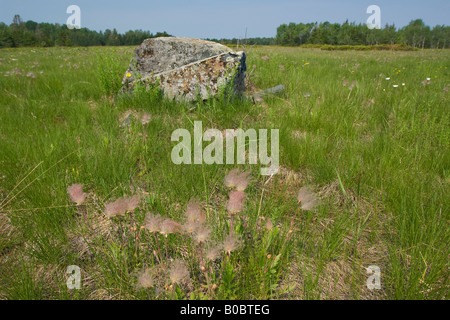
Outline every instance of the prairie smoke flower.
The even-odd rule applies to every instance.
[[[223,243],[222,247],[225,252],[229,254],[234,251],[238,249],[241,245],[242,241],[241,240],[238,236],[232,235],[227,235],[224,240]]]
[[[121,215],[122,217],[126,212],[130,212],[132,211],[138,206],[140,199],[138,195],[136,195],[132,197],[128,197],[118,198],[116,201],[106,204],[105,209],[105,213],[107,217],[113,217]]]
[[[269,217],[266,221],[265,226],[265,227],[268,231],[272,230],[273,226],[273,223]]]
[[[304,210],[312,210],[318,203],[318,201],[316,195],[312,192],[310,188],[306,187],[302,187],[299,191],[297,198],[298,201],[301,205],[301,209]]]
[[[244,204],[246,194],[242,191],[234,191],[230,193],[229,199],[227,203],[227,208],[228,212],[232,215],[239,213],[242,209]]]
[[[202,227],[198,229],[197,230],[195,233],[195,240],[199,243],[203,243],[207,241],[212,230],[210,228],[204,227]]]
[[[125,197],[126,207],[126,211],[134,211],[135,208],[139,205],[140,199],[139,195],[136,195],[132,197]]]
[[[201,207],[201,203],[196,199],[191,199],[188,204],[187,207],[185,214],[188,220],[189,221],[203,223],[206,221],[206,217],[202,212]]]
[[[83,189],[83,184],[73,184],[67,188],[67,191],[71,200],[72,201],[76,203],[77,205],[81,205],[85,200],[88,195],[88,193],[83,193],[82,187]]]
[[[250,178],[248,177],[250,173],[248,172],[239,173],[239,169],[233,169],[225,176],[224,183],[226,187],[232,188],[236,187],[238,191],[244,191],[250,182]]]
[[[215,245],[217,246],[212,246],[207,249],[206,255],[206,259],[210,261],[213,261],[217,259],[220,255],[222,249],[221,245]]]
[[[187,234],[191,234],[195,232],[199,226],[198,222],[194,221],[188,221],[183,225],[183,229]]]
[[[356,81],[353,81],[349,87],[349,90],[352,90],[356,84]]]
[[[144,224],[145,227],[150,233],[159,232],[161,228],[162,218],[160,215],[156,215],[148,213],[146,216]]]
[[[170,219],[165,219],[161,224],[160,233],[167,237],[167,235],[178,232],[180,232],[182,225]]]
[[[142,125],[145,125],[149,123],[151,119],[151,115],[147,113],[144,113],[142,116],[141,121]]]
[[[251,173],[249,172],[244,172],[240,174],[239,173],[238,179],[236,182],[236,189],[239,191],[244,191],[247,187],[250,182],[250,178],[247,176]]]
[[[237,169],[232,169],[225,177],[224,182],[225,186],[230,187],[228,188],[233,188],[236,186],[236,182],[238,178],[239,170]]]
[[[138,287],[141,288],[146,289],[150,288],[154,286],[154,281],[153,270],[151,269],[147,269],[140,274],[139,273],[138,280]]]
[[[107,204],[105,206],[105,213],[107,217],[111,218],[117,216],[122,216],[124,215],[126,211],[127,205],[124,198],[120,198],[115,201]]]
[[[186,280],[189,276],[189,272],[184,262],[180,260],[175,260],[172,265],[169,272],[169,277],[172,284],[180,284]]]

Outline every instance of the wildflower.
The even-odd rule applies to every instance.
[[[284,70],[284,65],[279,65],[279,69],[282,70]]]
[[[222,246],[224,251],[229,254],[234,251],[238,249],[241,245],[242,242],[240,238],[234,235],[227,235],[223,242],[223,246]]]
[[[227,187],[231,188],[235,187],[240,191],[244,191],[250,182],[248,175],[251,173],[247,172],[239,173],[239,169],[232,169],[225,177],[224,183]]]
[[[202,213],[201,206],[200,202],[196,199],[191,199],[188,204],[187,207],[185,214],[189,222],[190,221],[202,223],[206,221],[206,216]]]
[[[189,272],[184,262],[180,260],[175,260],[170,269],[169,273],[169,277],[172,284],[180,284],[186,280],[189,276]]]
[[[399,87],[399,85],[393,85],[394,89],[395,88]]]
[[[232,188],[236,186],[236,182],[238,178],[238,173],[239,173],[238,169],[233,169],[225,176],[224,183],[226,187]]]
[[[210,261],[213,261],[217,259],[220,255],[220,253],[222,249],[221,245],[215,245],[217,246],[212,246],[207,249],[206,255],[206,259]]]
[[[123,216],[125,213],[127,209],[127,204],[124,198],[120,198],[115,201],[107,204],[105,206],[105,213],[107,217],[111,218],[117,216]]]
[[[310,64],[311,63],[307,62],[304,64],[305,66]]]
[[[346,85],[347,87],[348,82],[345,80],[344,80],[342,85],[345,87]]]
[[[155,215],[148,213],[146,216],[144,224],[145,228],[151,233],[158,232],[161,230],[162,217],[159,215]]]
[[[273,221],[272,223],[271,219],[267,219],[265,224],[265,228],[269,231],[272,230],[273,226]]]
[[[198,228],[195,234],[195,240],[199,243],[204,243],[209,238],[209,234],[210,234],[212,230],[210,228],[204,227]]]
[[[390,80],[390,77],[387,77],[386,80]]]
[[[353,81],[351,85],[349,86],[349,90],[352,90],[356,84],[356,81]]]
[[[449,88],[447,87],[446,86],[443,90],[446,92],[448,92]]]
[[[232,215],[234,215],[241,211],[243,207],[245,199],[245,193],[242,191],[234,191],[230,193],[229,199],[227,203],[227,208],[228,212]]]
[[[142,125],[145,125],[149,123],[151,119],[151,115],[147,113],[144,113],[142,116],[141,121]]]
[[[405,83],[402,83],[402,86],[405,86]]]
[[[136,195],[132,197],[127,197],[125,198],[126,206],[126,211],[130,212],[134,211],[135,208],[139,205],[140,199],[139,195]]]
[[[426,78],[427,81],[430,81],[432,79],[430,78]]]
[[[126,76],[128,78],[130,78],[132,76],[131,73],[127,73]]]
[[[140,199],[138,195],[136,195],[132,197],[128,197],[118,198],[116,201],[106,204],[105,209],[105,213],[107,217],[113,217],[121,215],[122,216],[127,212],[131,212],[138,206]]]
[[[304,210],[311,210],[316,206],[318,201],[316,195],[312,192],[310,188],[306,187],[302,187],[299,191],[297,198],[298,201],[301,205],[301,209]]]
[[[154,286],[154,281],[153,270],[151,269],[147,269],[141,273],[138,277],[138,287],[141,288],[146,289],[150,288]]]
[[[34,78],[32,79],[36,79],[36,75],[32,72],[28,72],[26,76],[29,77]]]
[[[312,95],[308,92],[303,95],[305,97],[303,98],[308,98]]]
[[[183,229],[187,234],[191,234],[195,232],[199,226],[198,222],[194,221],[186,221],[188,222],[183,225]]]
[[[85,200],[88,195],[88,193],[83,193],[82,187],[83,189],[83,184],[75,184],[70,186],[67,189],[67,191],[71,200],[72,201],[76,203],[77,205],[81,205]]]
[[[268,61],[269,57],[265,55],[265,56],[262,57],[262,60],[266,61],[267,59]]]
[[[161,224],[160,233],[164,235],[166,237],[170,234],[178,232],[180,232],[182,225],[170,219],[165,219]]]

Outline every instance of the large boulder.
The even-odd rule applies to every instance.
[[[245,76],[246,66],[245,61],[246,57],[244,52],[234,52],[230,48],[214,42],[190,38],[162,37],[145,40],[136,48],[135,54],[125,75],[122,82],[124,85],[122,89],[126,91],[133,89],[137,82],[146,85],[158,83],[164,94],[171,98],[190,100],[194,100],[199,98],[206,99],[217,94],[220,90],[231,89],[234,94],[242,94],[245,89]]]

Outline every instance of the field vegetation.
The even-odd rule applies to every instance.
[[[332,51],[309,48],[267,46],[246,48],[248,94],[283,84],[287,88],[282,96],[269,96],[257,104],[249,99],[219,97],[194,103],[169,101],[155,88],[139,88],[131,95],[115,95],[133,54],[133,47],[43,48],[0,49],[0,299],[448,299],[449,285],[450,129],[449,105],[449,50],[387,51]],[[280,171],[272,176],[260,176],[260,165],[175,165],[171,160],[171,133],[180,127],[192,131],[194,121],[202,121],[204,129],[280,129]],[[81,268],[81,290],[68,290],[66,269],[73,264]],[[367,268],[373,264],[381,269],[381,290],[367,289]]]

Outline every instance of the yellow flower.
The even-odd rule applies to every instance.
[[[127,73],[126,76],[127,78],[131,77],[131,73]]]
[[[309,65],[309,62],[307,62],[303,65]]]

